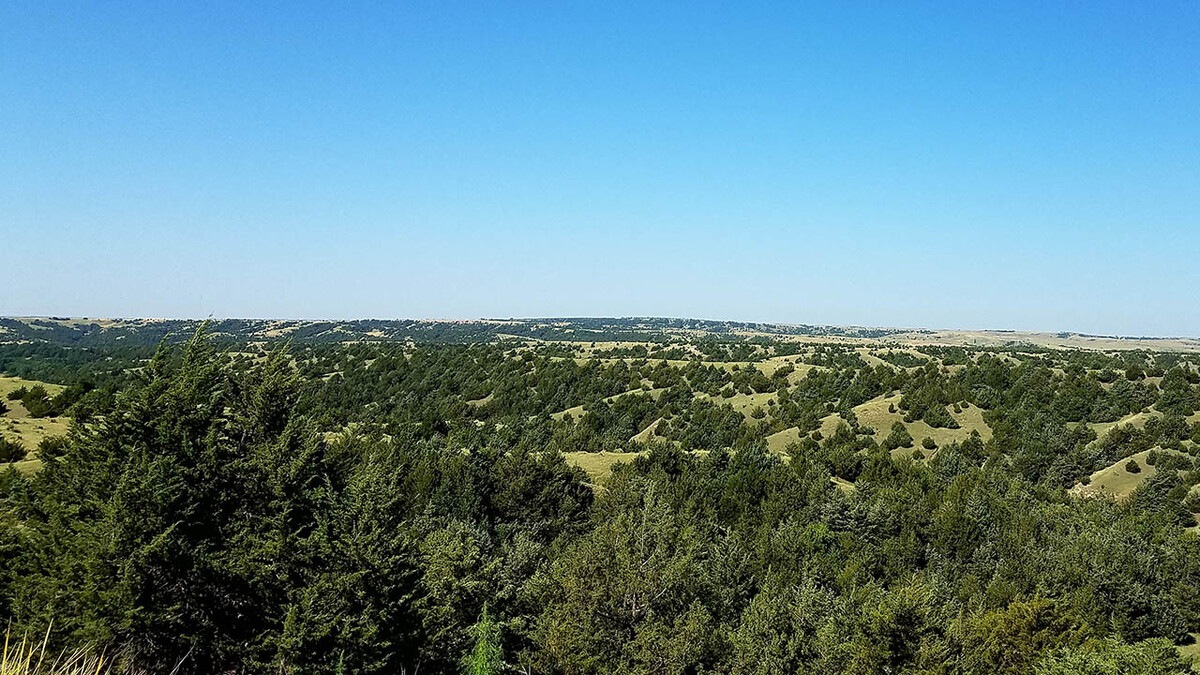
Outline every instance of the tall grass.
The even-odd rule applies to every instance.
[[[111,665],[103,653],[97,653],[87,650],[78,650],[53,656],[47,653],[48,628],[46,635],[40,642],[32,641],[23,636],[19,643],[12,642],[10,633],[6,632],[3,651],[0,655],[0,675],[111,675],[113,671]]]

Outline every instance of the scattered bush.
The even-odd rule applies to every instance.
[[[27,456],[28,451],[20,441],[6,438],[0,436],[0,462],[9,463],[22,460]]]

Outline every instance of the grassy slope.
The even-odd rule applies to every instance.
[[[634,442],[644,444],[649,442],[655,435],[658,425],[662,422],[663,418],[659,417],[648,425],[646,428],[631,437],[631,441]]]
[[[951,408],[950,413],[961,427],[957,429],[933,428],[923,421],[903,423],[914,440],[914,448],[894,450],[894,455],[910,455],[912,450],[918,447],[924,438],[931,437],[939,447],[951,442],[964,440],[974,431],[978,431],[985,442],[991,438],[992,430],[983,420],[981,409],[976,406],[972,406],[955,414]],[[881,397],[857,406],[853,410],[861,425],[869,426],[875,429],[874,439],[880,443],[886,438],[895,422],[903,422],[903,415],[899,410],[900,394],[895,394],[888,397]],[[889,412],[889,405],[896,405],[897,413]]]
[[[52,397],[65,387],[13,377],[0,377],[0,396],[9,409],[0,419],[0,434],[7,438],[18,440],[32,453],[43,438],[66,435],[71,420],[66,417],[31,418],[21,402],[7,400],[8,393],[23,386],[30,387],[41,384]],[[31,471],[40,466],[40,461],[35,458],[13,464],[20,470]]]
[[[568,464],[581,468],[587,473],[593,484],[602,484],[611,474],[613,466],[619,462],[633,461],[640,453],[625,453],[603,452],[599,453],[581,452],[564,453],[564,457]]]
[[[773,452],[778,453],[782,453],[791,444],[798,443],[801,437],[800,430],[796,427],[791,427],[782,431],[767,436],[768,449]]]
[[[1120,460],[1113,464],[1093,473],[1089,485],[1076,485],[1071,491],[1078,496],[1095,496],[1103,494],[1109,495],[1120,501],[1128,499],[1138,487],[1157,473],[1157,469],[1146,462],[1150,451],[1145,451]],[[1141,473],[1131,473],[1124,468],[1131,458],[1141,466]],[[1157,449],[1161,453],[1179,453],[1173,450]]]
[[[1093,423],[1088,424],[1097,434],[1097,438],[1102,438],[1113,428],[1119,425],[1127,425],[1131,424],[1139,428],[1144,428],[1147,421],[1153,417],[1160,417],[1162,413],[1152,410],[1149,412],[1140,412],[1128,415],[1115,422]]]

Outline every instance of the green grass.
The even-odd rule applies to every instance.
[[[921,441],[927,437],[932,438],[939,448],[952,442],[960,442],[969,437],[972,431],[978,431],[984,442],[992,437],[992,429],[984,422],[981,408],[973,405],[956,414],[951,407],[948,411],[961,428],[956,429],[934,428],[922,420],[911,422],[903,422],[904,415],[899,409],[900,394],[894,394],[887,397],[879,397],[852,409],[861,425],[872,427],[875,431],[874,439],[880,443],[886,438],[895,422],[902,422],[914,440],[914,448],[899,448],[893,451],[893,455],[897,457],[911,455],[913,450],[920,447]],[[932,456],[936,451],[921,449],[927,458]],[[889,412],[889,406],[895,406],[897,412]],[[826,433],[823,426],[822,432]]]
[[[769,402],[777,397],[775,392],[765,392],[767,393],[744,394],[737,394],[728,398],[720,396],[710,397],[702,393],[696,398],[707,398],[717,405],[729,405],[736,411],[742,413],[746,418],[750,418],[751,412],[757,407],[761,407],[766,411],[769,407]]]
[[[662,422],[663,418],[661,417],[655,420],[644,429],[633,436],[630,440],[635,443],[644,444],[649,442],[655,435],[658,425]]]
[[[1193,670],[1200,671],[1200,633],[1190,633],[1194,641],[1190,645],[1177,646],[1177,649],[1184,658],[1191,658],[1193,662]]]
[[[64,387],[56,385],[13,377],[0,377],[0,398],[10,410],[0,417],[0,434],[6,438],[18,440],[32,453],[44,438],[65,435],[69,429],[70,418],[64,417],[31,418],[21,401],[8,401],[7,393],[22,387],[31,388],[36,385],[42,385],[51,397],[62,391]],[[33,464],[28,461],[17,463],[19,470],[34,470],[40,463]]]
[[[1162,414],[1154,410],[1147,412],[1140,412],[1128,415],[1114,422],[1096,423],[1089,423],[1088,426],[1092,428],[1096,433],[1098,438],[1103,438],[1112,429],[1117,426],[1132,425],[1138,428],[1144,428],[1147,421],[1154,417],[1160,417]]]
[[[612,468],[616,463],[632,461],[642,453],[633,452],[629,453],[601,452],[599,453],[583,452],[564,453],[564,457],[568,464],[579,467],[585,471],[594,485],[602,485],[612,473]]]
[[[1147,463],[1146,459],[1151,451],[1147,450],[1117,461],[1111,465],[1093,473],[1088,485],[1076,485],[1071,491],[1079,496],[1089,496],[1108,495],[1119,501],[1126,501],[1140,485],[1157,473],[1157,469]],[[1136,461],[1142,469],[1139,473],[1130,473],[1124,468],[1130,459]],[[1180,454],[1176,451],[1156,448],[1159,453],[1169,453]]]
[[[802,436],[798,427],[790,427],[774,434],[769,435],[766,439],[769,451],[776,453],[783,453],[791,444],[798,443]]]
[[[624,396],[645,393],[657,400],[665,390],[665,388],[653,388],[648,390],[644,388],[637,388],[602,399],[606,402],[611,403]],[[585,405],[579,405],[568,409],[550,414],[551,418],[560,421],[569,413],[576,421],[585,414]],[[643,384],[650,384],[647,380]]]

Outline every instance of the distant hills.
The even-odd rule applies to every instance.
[[[505,340],[590,342],[707,340],[732,341],[793,340],[806,341],[840,341],[870,344],[935,344],[992,347],[1021,346],[1110,350],[1121,349],[1147,349],[1161,351],[1200,351],[1200,340],[1189,338],[1099,336],[1067,332],[1023,332],[1007,330],[968,331],[814,325],[649,317],[600,318],[567,317],[559,318],[491,318],[471,320],[360,319],[353,320],[207,319],[209,336],[218,341],[246,342],[287,340],[295,343],[388,342],[428,342],[473,343]],[[0,317],[0,342],[43,342],[80,346],[141,345],[180,341],[195,333],[207,321],[199,319],[28,317]]]

